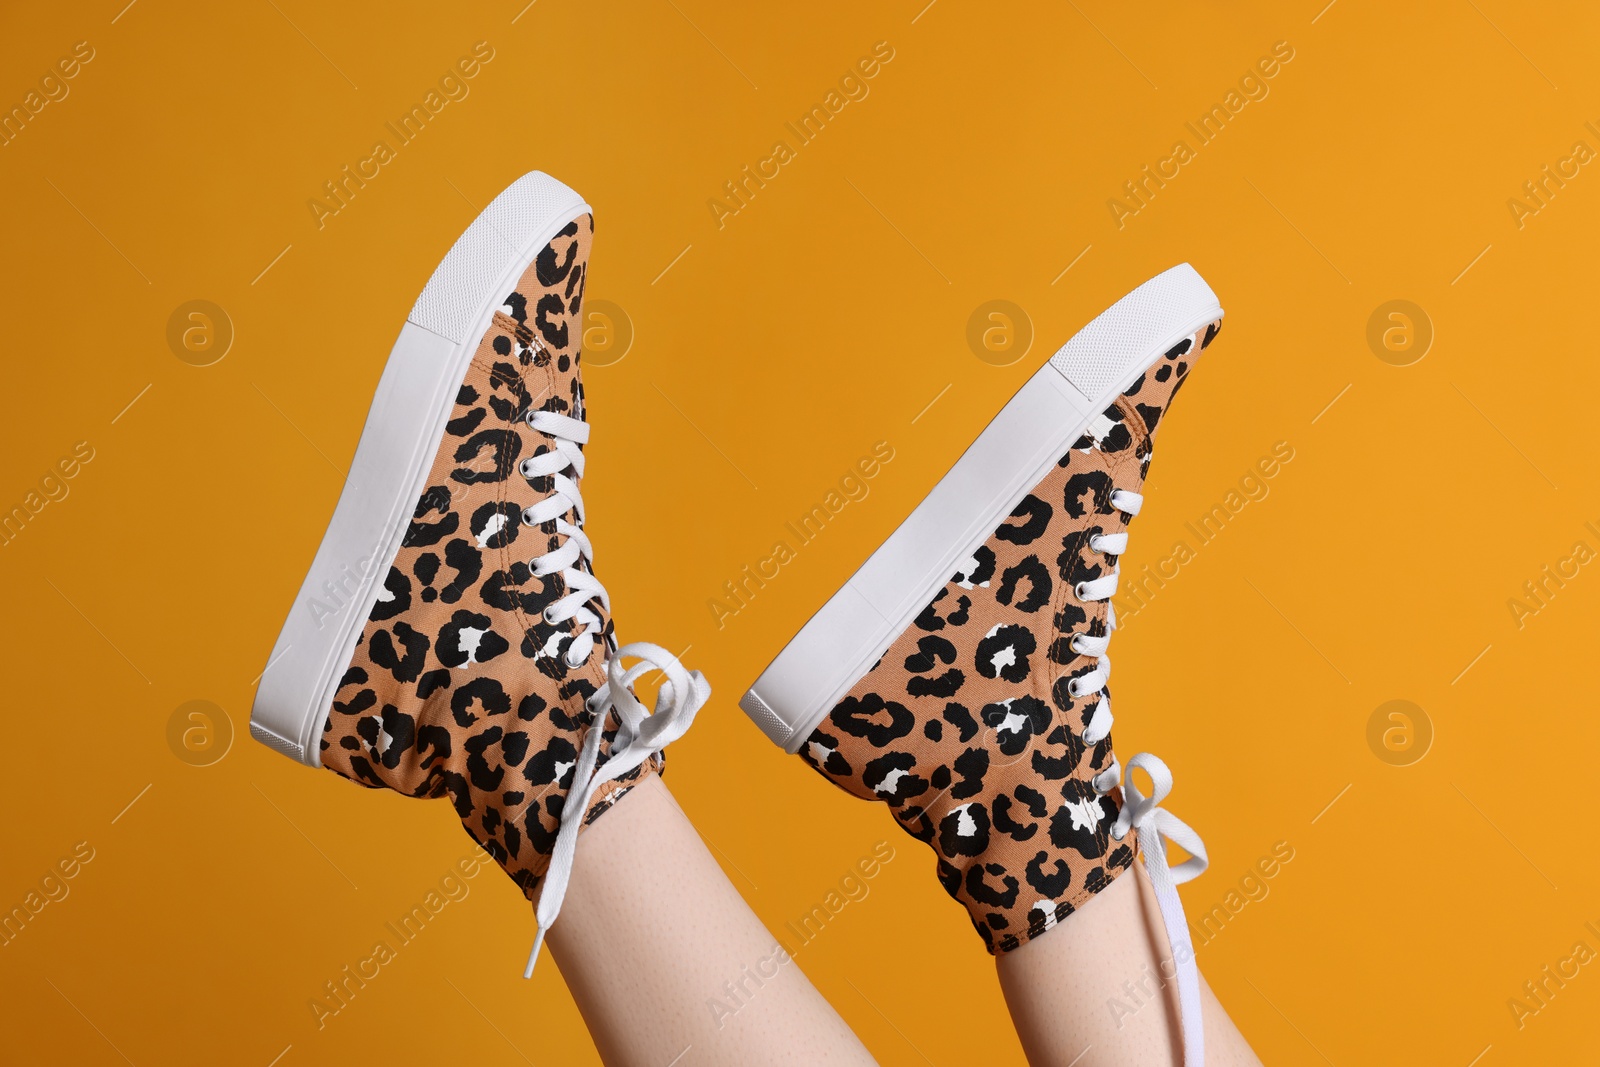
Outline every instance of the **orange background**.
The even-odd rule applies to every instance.
[[[320,1033],[306,1004],[470,848],[448,809],[370,793],[290,763],[247,738],[252,688],[333,505],[388,347],[432,267],[481,206],[523,171],[548,170],[597,207],[591,296],[623,308],[636,333],[626,358],[587,375],[596,430],[585,487],[601,577],[613,592],[623,636],[683,648],[717,690],[667,779],[756,911],[774,930],[811,909],[891,828],[883,812],[829,789],[746,722],[734,700],[800,623],[900,520],[1012,392],[1080,325],[1146,276],[1188,259],[1223,298],[1227,326],[1165,428],[1124,576],[1156,563],[1281,440],[1295,456],[1128,621],[1115,653],[1119,751],[1157,750],[1178,776],[1170,807],[1204,835],[1214,866],[1183,893],[1197,921],[1283,841],[1295,857],[1199,951],[1202,968],[1266,1063],[1539,1063],[1591,1059],[1600,980],[1587,964],[1520,1026],[1507,1002],[1582,942],[1599,952],[1600,865],[1590,847],[1600,578],[1584,565],[1519,625],[1507,603],[1581,542],[1600,550],[1600,479],[1590,442],[1599,179],[1585,165],[1520,226],[1507,202],[1581,141],[1600,149],[1595,10],[1505,3],[1210,5],[892,3],[736,8],[699,0],[595,5],[553,0],[345,9],[296,1],[183,7],[111,3],[13,6],[0,19],[0,103],[9,110],[80,40],[95,55],[1,152],[9,365],[0,507],[12,508],[81,440],[94,456],[0,553],[9,598],[2,908],[15,907],[81,841],[94,856],[0,954],[0,1006],[7,1062],[319,1064],[470,1058],[480,1064],[596,1061],[555,967],[520,980],[532,919],[510,882],[485,874]],[[1020,1062],[988,959],[910,841],[799,960],[884,1064]],[[882,439],[896,457],[745,609],[718,628],[707,603]],[[480,40],[495,58],[321,230],[306,204]],[[895,53],[854,101],[719,230],[707,204],[881,40]],[[1294,59],[1119,230],[1106,201],[1161,158],[1281,40]],[[219,304],[237,333],[224,359],[196,368],[168,349],[167,318],[193,298]],[[968,348],[967,318],[992,298],[1019,304],[1036,332],[1030,352],[999,368]],[[1393,298],[1415,302],[1435,333],[1421,362],[1395,367],[1368,347],[1368,317]],[[220,760],[169,741],[169,720],[192,699],[220,705],[235,736]],[[1368,744],[1374,709],[1397,698],[1420,707],[1405,730]]]

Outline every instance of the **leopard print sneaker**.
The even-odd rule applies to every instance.
[[[1172,785],[1166,766],[1147,753],[1128,761],[1151,775],[1154,791],[1146,798],[1112,755],[1107,646],[1115,623],[1111,604],[1130,519],[1139,512],[1154,434],[1185,377],[1219,330],[1222,310],[1195,270],[1182,264],[1141,285],[1075,335],[1022,388],[911,515],[801,630],[743,697],[740,705],[770,738],[855,797],[887,803],[900,827],[935,850],[940,884],[960,903],[991,953],[1008,952],[1049,930],[1129,868],[1140,851],[1155,884],[1179,972],[1188,1056],[1199,1055],[1198,978],[1175,884],[1197,875],[1207,862],[1200,838],[1158,805]],[[1169,869],[1162,838],[1179,843],[1193,858]]]
[[[661,770],[661,749],[685,731],[710,692],[703,678],[654,644],[617,647],[607,592],[594,576],[579,487],[589,434],[579,365],[580,317],[592,231],[591,210],[574,191],[537,171],[518,180],[491,203],[453,246],[422,291],[388,359],[335,514],[264,672],[251,715],[252,736],[303,763],[328,768],[359,784],[419,797],[449,797],[467,830],[537,905],[538,932],[528,971],[561,904],[578,833],[644,778]],[[632,682],[651,668],[667,678],[651,715],[634,696]]]

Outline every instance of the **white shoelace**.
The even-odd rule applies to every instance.
[[[606,662],[607,681],[587,702],[594,716],[584,741],[563,806],[557,837],[536,910],[537,933],[523,976],[530,979],[548,930],[558,915],[567,889],[579,834],[595,791],[603,784],[627,774],[683,735],[710,694],[710,687],[699,671],[688,671],[675,656],[657,645],[640,642],[621,647]],[[632,683],[653,669],[666,675],[650,713],[632,692]],[[596,769],[607,713],[615,708],[620,725],[609,760]],[[623,658],[639,660],[633,667],[624,670]]]
[[[574,618],[578,624],[564,656],[568,667],[577,667],[587,660],[603,627],[602,617],[588,607],[591,600],[598,601],[604,610],[610,611],[609,595],[592,573],[592,545],[581,527],[584,520],[584,503],[576,480],[582,477],[585,459],[581,446],[589,441],[588,423],[552,411],[530,410],[524,418],[529,426],[552,439],[552,448],[543,454],[522,459],[518,469],[525,478],[552,477],[552,493],[523,511],[523,523],[535,527],[552,520],[564,540],[559,547],[529,562],[535,576],[561,575],[568,593],[544,608],[543,621],[555,626]],[[563,518],[570,510],[578,516],[578,526]]]
[[[1196,877],[1209,863],[1203,842],[1193,829],[1159,805],[1172,789],[1172,774],[1164,762],[1151,753],[1140,753],[1129,759],[1127,776],[1115,760],[1091,782],[1102,795],[1121,784],[1124,804],[1113,826],[1112,837],[1120,841],[1133,829],[1155,892],[1173,955],[1180,995],[1180,1018],[1186,1067],[1201,1067],[1204,1059],[1198,972],[1193,946],[1176,886]],[[1105,654],[1116,621],[1112,606],[1108,603],[1105,635],[1098,637],[1075,633],[1068,645],[1078,654],[1097,658],[1095,669],[1069,682],[1068,691],[1074,699],[1100,690],[1100,698],[1083,733],[1084,742],[1096,744],[1108,737],[1113,720],[1105,688],[1110,672],[1110,659]],[[1119,566],[1114,565],[1107,575],[1076,585],[1074,592],[1081,602],[1108,601],[1118,589]],[[1119,557],[1127,547],[1127,533],[1094,535],[1090,540],[1091,550]],[[1131,517],[1137,514],[1144,502],[1141,494],[1118,489],[1111,493],[1111,504]],[[1170,841],[1190,853],[1190,858],[1174,867],[1168,865],[1165,843]],[[1151,795],[1145,797],[1132,778],[1133,769],[1143,769],[1152,779]]]

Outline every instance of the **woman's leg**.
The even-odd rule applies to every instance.
[[[1054,929],[1015,950],[995,957],[997,972],[1015,1027],[1031,1064],[1088,1067],[1179,1065],[1183,1063],[1178,1017],[1177,981],[1162,981],[1172,971],[1170,950],[1154,894],[1141,862],[1134,869],[1093,898]],[[1207,1067],[1259,1066],[1259,1061],[1202,978],[1201,991],[1205,1050]]]
[[[865,1048],[775,941],[733,888],[661,780],[654,775],[582,834],[561,916],[548,933],[549,946],[608,1067],[745,1067],[774,1064],[873,1064]]]

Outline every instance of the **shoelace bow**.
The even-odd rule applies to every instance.
[[[673,654],[655,644],[640,642],[620,647],[606,663],[607,682],[586,701],[594,716],[574,768],[572,782],[563,805],[557,837],[536,910],[537,933],[523,976],[530,979],[547,933],[559,913],[569,883],[578,836],[597,788],[630,772],[683,735],[710,694],[710,686],[699,671],[688,671]],[[651,670],[660,670],[666,678],[649,713],[633,692],[632,684]],[[615,709],[620,724],[609,760],[596,769],[607,715]],[[624,658],[640,661],[624,670]]]
[[[607,682],[586,701],[592,716],[563,806],[558,832],[536,910],[537,933],[523,976],[531,978],[547,932],[559,913],[570,879],[578,836],[595,792],[605,783],[625,776],[683,735],[711,692],[701,672],[687,670],[676,657],[660,646],[640,642],[618,648],[606,662]],[[567,593],[544,608],[543,620],[552,626],[576,619],[577,626],[563,658],[573,668],[589,659],[604,621],[590,606],[595,601],[609,613],[609,595],[592,572],[592,545],[582,527],[586,513],[578,482],[584,471],[583,447],[591,434],[587,422],[554,412],[532,409],[524,416],[528,426],[552,439],[549,450],[521,461],[518,471],[528,479],[551,478],[550,494],[523,510],[523,522],[534,527],[553,520],[561,545],[528,563],[535,576],[560,575]],[[632,691],[633,682],[654,669],[666,676],[652,710],[647,711]],[[609,760],[597,768],[608,715],[614,709],[620,722]],[[569,511],[578,517],[576,526],[565,518]],[[623,659],[639,661],[625,670]]]
[[[1127,775],[1115,760],[1091,782],[1101,796],[1121,784],[1124,804],[1112,828],[1112,838],[1121,841],[1133,829],[1155,892],[1173,956],[1179,990],[1180,1018],[1186,1067],[1199,1067],[1204,1061],[1198,970],[1186,920],[1176,886],[1192,879],[1206,868],[1208,861],[1203,841],[1189,825],[1159,806],[1172,788],[1172,774],[1164,762],[1151,753],[1139,753],[1128,760]],[[1098,658],[1094,669],[1068,683],[1069,694],[1075,698],[1099,691],[1101,696],[1082,735],[1085,743],[1096,744],[1108,736],[1112,723],[1109,694],[1104,691],[1110,674],[1110,661],[1105,652],[1116,624],[1113,606],[1108,602],[1105,635],[1098,637],[1075,633],[1069,643],[1074,652]],[[1108,574],[1079,584],[1073,590],[1080,601],[1108,601],[1117,591],[1120,565],[1113,565]],[[1126,550],[1128,534],[1097,534],[1089,540],[1091,550],[1118,557]],[[1118,489],[1110,495],[1111,504],[1131,517],[1137,515],[1144,501],[1141,494]],[[1190,858],[1174,867],[1167,862],[1166,843],[1170,841],[1190,853]],[[1151,793],[1146,797],[1132,778],[1133,769],[1142,769],[1151,777]]]

